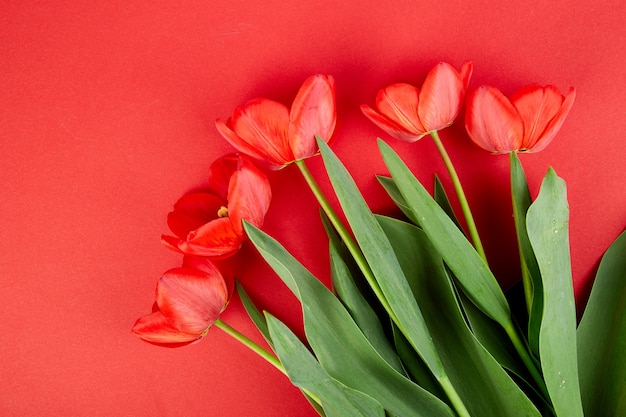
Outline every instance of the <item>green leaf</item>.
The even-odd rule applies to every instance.
[[[380,149],[386,164],[397,186],[421,227],[454,274],[466,294],[483,312],[506,328],[512,327],[511,316],[507,301],[493,274],[483,260],[463,234],[445,212],[434,200],[396,153],[383,141],[379,140]]]
[[[473,304],[461,291],[457,293],[463,310],[468,320],[468,323],[475,337],[482,345],[498,362],[502,367],[518,378],[519,384],[523,384],[522,389],[531,396],[536,405],[539,404],[544,408],[550,408],[551,404],[544,397],[535,384],[532,376],[517,353],[507,334],[502,327],[488,317]]]
[[[411,292],[403,272],[397,260],[391,245],[381,227],[370,210],[352,178],[346,169],[329,147],[323,140],[318,139],[318,145],[331,183],[360,248],[395,317],[391,316],[398,327],[420,355],[437,379],[444,377],[440,359],[435,349],[419,308]]]
[[[389,177],[381,176],[376,176],[377,179],[397,206],[403,213],[409,219],[415,224],[417,224],[417,219],[413,212],[407,204],[395,183],[393,179]]]
[[[398,330],[396,326],[392,326],[394,341],[397,353],[411,377],[416,383],[436,396],[443,401],[449,404],[447,396],[438,382],[434,377],[426,365],[416,352],[403,334]]]
[[[520,256],[520,261],[523,272],[529,281],[523,284],[533,288],[525,288],[525,292],[529,293],[531,298],[530,303],[530,309],[528,321],[528,341],[531,352],[538,358],[539,356],[539,337],[542,317],[543,299],[543,291],[541,277],[536,258],[529,240],[526,225],[526,214],[532,202],[525,174],[516,153],[512,152],[510,155],[511,171],[511,185],[513,209]]]
[[[410,277],[411,288],[421,308],[437,349],[441,356],[446,373],[471,415],[485,417],[541,416],[534,405],[498,363],[476,339],[468,327],[458,303],[451,281],[448,276],[441,257],[429,241],[425,233],[417,227],[395,219],[380,216],[378,219],[394,248],[407,277]]]
[[[348,417],[385,417],[385,412],[381,405],[370,397],[358,391],[353,390],[333,379],[321,366],[311,353],[288,327],[271,315],[267,313],[267,321],[270,334],[275,343],[275,350],[289,377],[294,385],[317,397],[321,403],[327,416]]]
[[[434,190],[433,194],[435,202],[441,207],[451,220],[452,220],[462,233],[464,233],[459,221],[458,220],[451,205],[448,197],[442,184],[437,175],[435,175]]]
[[[578,358],[579,374],[584,411],[587,416],[626,416],[626,232],[622,232],[604,255],[598,270],[588,303],[577,331]]]
[[[235,281],[236,288],[239,296],[246,311],[253,322],[262,335],[271,347],[273,347],[273,343],[268,330],[266,321],[265,317],[257,308],[242,286],[239,281]]]
[[[526,221],[528,234],[541,274],[543,286],[543,313],[539,337],[539,350],[544,378],[552,402],[557,415],[565,417],[583,416],[577,367],[576,330],[576,315],[573,291],[569,248],[568,225],[569,210],[566,198],[566,184],[550,167],[543,181],[537,199],[528,209]]]
[[[400,361],[390,342],[385,335],[384,330],[376,314],[360,292],[354,282],[349,269],[336,248],[336,244],[331,241],[330,248],[330,255],[334,289],[348,311],[365,336],[370,342],[374,348],[387,362],[391,366],[400,373],[405,373]]]
[[[240,282],[236,280],[235,283],[239,296],[246,311],[270,347],[273,349],[274,345],[271,337],[265,317],[258,309],[246,292]],[[320,405],[315,402],[306,392],[302,392],[305,397],[321,416],[325,416]]]
[[[257,248],[263,257],[301,302],[307,339],[324,369],[334,378],[349,387],[367,394],[376,400],[388,411],[406,417],[437,417],[441,416],[451,417],[455,415],[448,406],[432,395],[397,372],[375,351],[339,300],[318,280],[285,250],[277,241],[253,226],[244,222],[245,229],[251,241]]]
[[[470,327],[475,336],[480,342],[501,365],[501,366],[527,381],[532,381],[532,377],[528,373],[524,365],[507,335],[505,331],[496,323],[479,310],[463,293],[459,293],[460,301],[468,321]]]

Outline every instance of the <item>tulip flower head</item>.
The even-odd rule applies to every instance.
[[[375,124],[395,138],[409,142],[414,142],[431,132],[440,130],[452,124],[461,109],[473,68],[471,62],[465,62],[458,73],[451,65],[442,62],[435,66],[428,74],[421,88],[412,85],[401,83],[391,85],[379,91],[376,100],[376,111],[365,104],[361,106],[362,112]]]
[[[523,88],[512,96],[510,100],[502,94],[501,90],[488,86],[482,86],[468,94],[465,123],[467,132],[474,143],[487,151],[498,154],[516,151],[527,152],[538,152],[544,149],[553,139],[561,127],[573,104],[575,96],[575,90],[571,87],[566,97],[562,95],[556,87],[531,85]]]
[[[271,189],[267,177],[246,157],[235,155],[228,155],[217,160],[210,166],[209,179],[210,190],[206,192],[194,192],[181,197],[175,205],[173,211],[168,214],[168,226],[176,236],[162,236],[162,241],[166,247],[185,254],[219,259],[231,256],[239,250],[245,238],[242,221],[243,219],[259,228],[262,224],[271,199]]]
[[[182,267],[169,270],[162,275],[157,284],[156,293],[156,302],[158,309],[152,313],[138,319],[133,327],[132,332],[144,340],[155,344],[186,344],[196,342],[205,336],[211,326],[216,322],[228,303],[229,297],[228,286],[225,279],[216,266],[205,258],[194,265],[184,263]]]
[[[299,91],[290,109],[280,103],[264,98],[253,99],[241,107],[236,108],[231,118],[225,124],[221,119],[216,120],[216,126],[221,135],[239,151],[261,162],[271,169],[280,169],[298,160],[308,158],[318,153],[315,136],[320,136],[326,143],[331,139],[336,123],[335,85],[332,76],[316,75],[306,79]]]

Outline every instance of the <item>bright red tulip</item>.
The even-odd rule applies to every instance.
[[[460,111],[473,68],[471,62],[465,62],[458,73],[451,65],[441,62],[428,73],[421,89],[411,85],[400,83],[389,86],[379,91],[376,100],[376,111],[365,104],[361,106],[362,112],[374,123],[393,137],[410,142],[414,142],[431,132],[440,130],[452,124]]]
[[[206,335],[209,329],[219,317],[229,301],[229,295],[228,286],[225,279],[216,266],[209,261],[205,259],[191,263],[185,262],[182,267],[169,270],[162,275],[157,284],[156,293],[156,302],[158,310],[137,320],[132,329],[133,333],[146,341],[159,344],[185,344],[197,341]]]
[[[162,235],[162,242],[168,247],[182,253],[219,259],[231,256],[238,251],[245,238],[242,219],[260,228],[271,201],[271,191],[268,179],[252,162],[245,157],[234,155],[228,155],[217,160],[210,166],[209,179],[210,190],[206,192],[195,192],[181,197],[174,206],[174,210],[168,214],[168,225],[175,236]]]
[[[215,124],[218,130],[237,150],[262,162],[272,169],[280,169],[293,162],[313,156],[318,152],[315,138],[316,134],[328,143],[332,135],[336,124],[335,86],[332,76],[314,75],[305,80],[294,101],[290,110],[283,104],[264,98],[253,99],[241,107],[236,108],[231,118],[225,123],[218,119]]]
[[[470,137],[478,146],[492,153],[508,153],[513,151],[532,152],[538,152],[542,150],[551,142],[562,125],[573,104],[575,96],[575,90],[571,87],[566,97],[562,95],[556,87],[549,85],[544,87],[532,85],[523,88],[512,96],[510,100],[497,89],[489,86],[482,86],[468,94],[466,116],[465,121],[466,129]]]

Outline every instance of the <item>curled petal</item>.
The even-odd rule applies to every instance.
[[[178,249],[186,254],[200,256],[204,256],[218,259],[227,257],[233,255],[241,246],[244,239],[244,235],[235,229],[231,220],[229,217],[222,217],[211,221],[190,232],[185,240],[179,243]]]
[[[263,223],[266,212],[267,213],[271,199],[271,190],[269,181],[265,175],[250,161],[243,157],[241,159],[240,166],[231,178],[228,195],[228,210],[233,229],[238,235],[244,236],[242,220],[246,220],[257,227],[261,227]]]
[[[227,200],[230,178],[236,170],[239,164],[239,156],[236,154],[229,154],[219,158],[212,163],[209,169],[209,186],[211,190],[225,201]]]
[[[132,332],[143,340],[153,343],[162,344],[184,344],[196,341],[203,336],[200,334],[193,334],[182,332],[174,327],[168,322],[159,310],[153,313],[142,317],[137,320],[132,329]]]
[[[376,111],[365,105],[360,106],[362,111],[370,120],[395,138],[409,142],[413,142],[421,138],[426,133],[419,119],[417,112],[419,97],[419,89],[408,84],[397,83],[380,90],[377,95],[376,101],[377,111]]]
[[[517,111],[508,99],[496,87],[482,86],[469,94],[467,100],[467,109],[465,123],[467,131],[471,139],[480,147],[490,152],[497,153],[506,153],[520,149],[524,132],[523,124]]]
[[[205,192],[198,192],[185,195],[175,203],[173,211],[168,214],[167,220],[168,226],[173,233],[180,238],[184,239],[189,232],[198,228],[210,221],[217,218],[217,213],[220,207],[226,205],[226,200]]]
[[[400,125],[386,116],[379,113],[366,105],[361,105],[361,110],[366,117],[376,125],[393,137],[408,142],[415,142],[426,134],[421,132],[421,134],[407,131],[404,127]]]
[[[450,65],[442,62],[433,68],[429,73],[424,82],[419,96],[418,111],[419,118],[426,132],[443,129],[453,123],[459,112],[464,98],[466,85],[460,74]],[[471,65],[464,67],[464,75],[468,80],[471,73]]]
[[[240,152],[244,153],[260,161],[265,161],[266,155],[262,149],[257,149],[243,140],[231,129],[232,119],[230,119],[225,123],[218,118],[215,123],[215,124],[218,131],[232,146]]]
[[[420,97],[420,89],[408,84],[398,83],[389,86],[379,91],[376,100],[376,104],[379,112],[403,128],[407,133],[411,133],[417,136],[422,135],[426,132],[418,114],[418,109]]]
[[[562,125],[573,104],[575,96],[575,91],[572,87],[568,93],[567,97],[563,97],[556,87],[552,86],[541,87],[535,86],[530,86],[521,90],[513,96],[511,100],[519,112],[524,122],[525,131],[522,149],[531,152],[538,152],[544,149],[553,139]]]
[[[184,239],[182,239],[175,237],[166,235],[162,235],[161,238],[161,243],[167,248],[173,250],[182,254],[183,253],[181,249],[179,247],[185,242]]]
[[[289,143],[288,133],[289,123],[289,111],[283,104],[267,99],[260,98],[249,101],[244,107],[237,107],[230,121],[232,129],[230,133],[228,127],[218,120],[215,124],[222,135],[238,150],[273,166],[280,167],[293,161],[294,159]]]
[[[467,61],[463,63],[459,72],[460,77],[463,84],[464,89],[467,91],[469,84],[470,79],[473,71],[473,66],[472,62],[468,61]]]
[[[191,334],[202,335],[216,321],[228,302],[228,292],[223,277],[215,267],[210,272],[189,268],[177,268],[167,271],[160,279],[157,285],[157,304],[160,311],[168,322],[178,331]]]
[[[315,75],[306,79],[293,102],[290,113],[289,139],[291,149],[296,160],[312,157],[318,151],[315,138],[316,134],[328,143],[332,135],[336,124],[335,84],[332,76]]]

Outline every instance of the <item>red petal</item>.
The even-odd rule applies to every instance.
[[[456,70],[448,64],[441,62],[429,72],[424,82],[419,96],[418,111],[419,118],[427,132],[443,129],[451,124],[458,114],[462,104],[465,93],[465,86],[464,81]],[[469,78],[469,73],[463,75]],[[469,70],[465,68],[466,73]]]
[[[250,161],[242,158],[240,167],[231,178],[229,193],[229,201],[228,206],[230,219],[237,234],[244,234],[242,222],[243,219],[258,227],[262,225],[271,200],[271,189],[269,181],[265,175]]]
[[[473,66],[472,62],[468,61],[467,61],[462,64],[459,74],[461,79],[465,90],[467,90],[469,83],[473,70]]]
[[[511,101],[518,111],[523,122],[524,126],[524,139],[522,145],[522,150],[532,148],[541,137],[548,124],[556,114],[561,106],[563,98],[559,92],[547,90],[540,86],[533,85],[525,87],[511,97]]]
[[[236,170],[239,163],[239,156],[236,154],[230,154],[219,158],[212,163],[209,169],[209,186],[216,195],[220,196],[223,200],[227,200],[228,190],[230,178]]]
[[[503,153],[519,150],[522,142],[523,134],[523,124],[516,109],[504,95],[496,87],[482,86],[468,95],[465,123],[467,131],[470,137],[477,145],[490,152]]]
[[[191,334],[179,331],[168,322],[160,311],[141,317],[137,320],[132,329],[133,333],[144,340],[153,343],[163,344],[182,343],[187,343],[195,341],[202,336],[198,334]]]
[[[176,329],[184,333],[201,335],[218,319],[220,314],[224,309],[228,300],[228,294],[226,285],[219,271],[215,268],[208,272],[189,268],[176,268],[168,271],[161,277],[157,285],[157,303],[161,312],[167,321]]]
[[[164,246],[170,249],[180,253],[184,253],[180,250],[179,246],[184,242],[184,240],[176,237],[164,235],[161,236],[161,241]]]
[[[555,86],[538,87],[536,86],[531,86],[523,89],[512,97],[512,101],[518,110],[524,121],[525,130],[524,141],[521,148],[534,152],[542,151],[552,140],[562,125],[573,104],[575,93],[574,89],[570,89],[567,98],[563,97]]]
[[[418,115],[418,108],[420,96],[420,90],[411,85],[399,83],[391,85],[378,92],[376,102],[379,113],[384,116],[397,125],[405,132],[404,136],[411,135],[416,138],[421,137],[427,132],[421,122]]]
[[[170,229],[177,236],[184,239],[190,231],[198,228],[212,220],[217,218],[217,213],[221,206],[226,206],[226,201],[214,195],[204,192],[198,192],[185,195],[175,203],[173,211],[168,214],[167,222]]]
[[[292,105],[290,116],[289,137],[291,149],[296,160],[307,158],[312,156],[318,152],[315,136],[318,135],[328,143],[333,133],[336,123],[335,85],[334,80],[331,76],[315,75],[306,79],[299,91]]]
[[[186,240],[179,244],[179,249],[183,252],[191,255],[221,258],[233,255],[240,247],[244,239],[243,234],[239,233],[235,230],[229,217],[222,217],[214,220],[189,233]]]
[[[229,300],[232,295],[234,290],[234,280],[233,265],[228,262],[218,261],[214,263],[206,257],[188,255],[184,255],[183,260],[182,267],[196,269],[211,274],[216,267],[219,270],[225,282]]]
[[[235,133],[231,128],[232,121],[230,118],[226,124],[218,118],[215,123],[218,131],[235,149],[258,160],[265,161],[266,157],[267,157],[263,150],[254,147],[246,142]]]
[[[415,134],[415,133],[406,131],[404,127],[399,125],[385,116],[380,114],[366,105],[361,105],[361,109],[364,115],[371,121],[394,138],[409,142],[414,142],[424,136],[424,134]]]
[[[232,118],[232,128],[240,140],[235,143],[230,142],[240,151],[275,166],[282,166],[294,161],[288,138],[289,118],[289,111],[283,104],[270,100],[259,98],[249,102],[242,108],[237,108]],[[250,149],[254,150],[251,154]]]

